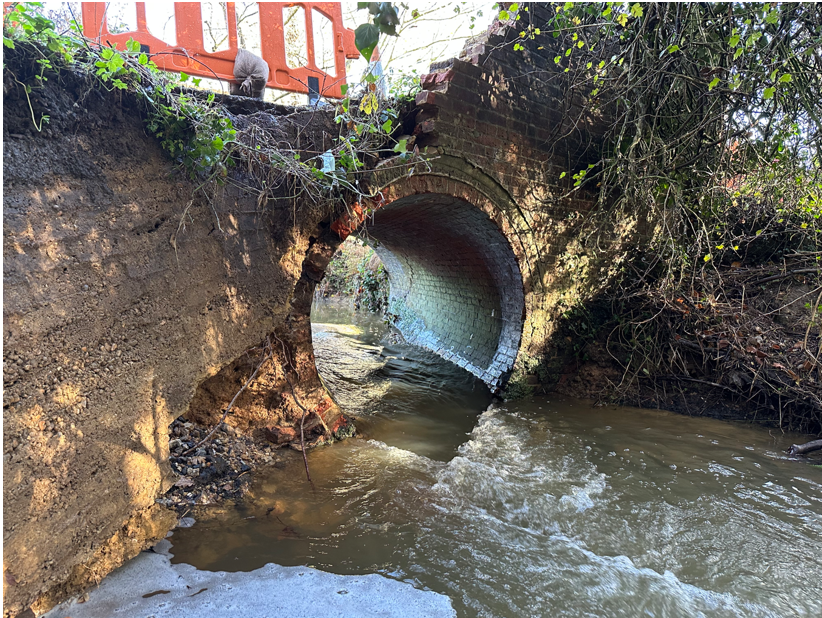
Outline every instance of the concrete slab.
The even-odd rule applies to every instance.
[[[419,590],[410,585],[375,574],[356,576],[340,576],[305,567],[285,567],[269,564],[255,571],[233,573],[201,571],[190,565],[170,564],[169,541],[163,541],[154,548],[157,553],[144,552],[104,579],[97,588],[90,591],[86,602],[69,601],[46,613],[45,618],[109,618],[117,616],[144,617],[249,618],[288,616],[292,618],[365,618],[446,617],[455,615],[449,598],[434,592]]]

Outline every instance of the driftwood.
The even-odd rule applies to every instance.
[[[796,455],[805,454],[814,451],[818,450],[822,450],[822,439],[816,440],[799,445],[793,444],[788,451],[788,455]]]
[[[819,274],[821,271],[817,268],[806,268],[804,269],[800,269],[789,271],[785,273],[769,276],[755,282],[754,285],[762,284],[768,282],[786,278],[800,274]]]
[[[239,49],[235,59],[234,70],[234,76],[237,83],[230,84],[230,91],[232,95],[238,95],[262,99],[264,95],[266,83],[269,76],[269,67],[265,60],[244,49]]]

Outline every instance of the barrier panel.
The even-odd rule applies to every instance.
[[[359,58],[353,31],[343,26],[341,3],[323,2],[258,2],[261,54],[270,69],[267,87],[288,91],[332,98],[342,98],[341,86],[346,83],[345,60]],[[132,38],[140,43],[160,69],[203,77],[234,81],[233,68],[238,46],[237,21],[235,2],[225,3],[228,32],[228,49],[208,52],[204,43],[201,4],[197,2],[184,2],[174,3],[176,42],[172,45],[155,36],[148,28],[145,2],[136,2],[136,30],[114,33],[108,31],[107,8],[112,3],[98,2],[82,2],[82,22],[83,34],[92,41],[101,45],[125,49],[126,42]],[[306,56],[303,66],[293,67],[288,65],[283,14],[285,8],[303,8],[305,25]],[[327,72],[318,66],[314,32],[314,18],[315,12],[331,22],[334,74]]]

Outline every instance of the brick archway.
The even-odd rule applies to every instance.
[[[527,225],[511,200],[478,171],[460,170],[459,162],[439,160],[421,175],[376,174],[381,187],[357,231],[358,235],[371,241],[388,272],[391,288],[389,311],[393,322],[410,342],[429,349],[476,375],[496,392],[503,387],[513,368],[521,342],[532,276],[527,241]]]

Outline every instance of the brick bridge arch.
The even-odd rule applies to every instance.
[[[374,181],[377,198],[371,205],[371,213],[357,229],[358,236],[369,240],[386,268],[390,284],[389,314],[394,324],[409,342],[425,347],[471,372],[496,392],[504,385],[514,366],[528,310],[526,304],[533,279],[531,269],[534,254],[529,256],[528,223],[507,192],[488,175],[459,158],[444,156],[428,162],[423,172],[409,175],[406,170],[387,164],[376,172]]]

